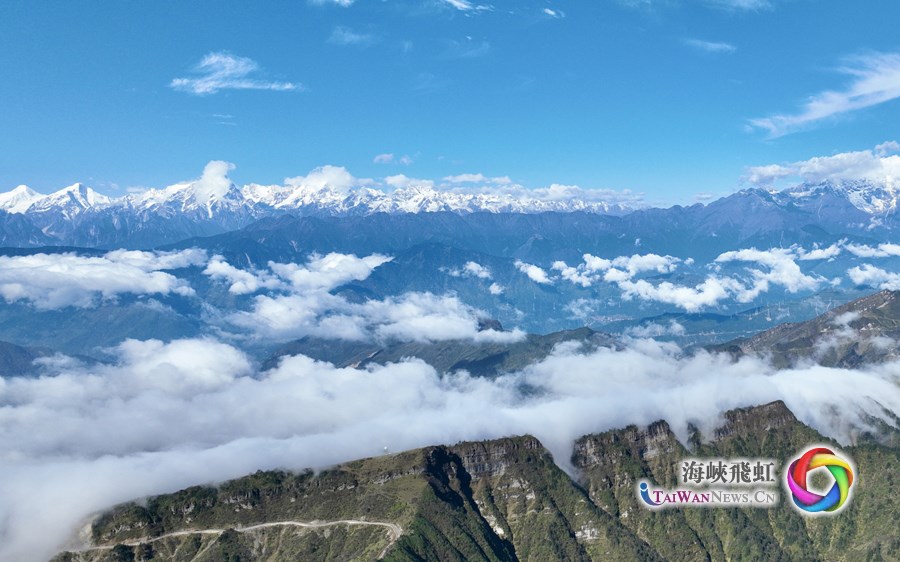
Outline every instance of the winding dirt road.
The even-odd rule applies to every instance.
[[[309,522],[295,521],[287,521],[263,523],[244,527],[233,527],[234,531],[242,533],[251,532],[258,530],[277,527],[293,527],[316,528],[339,525],[361,525],[382,527],[387,529],[391,538],[384,550],[379,554],[379,558],[383,558],[387,551],[402,535],[402,528],[394,523],[348,519],[349,520],[323,521],[314,520]],[[136,546],[142,543],[152,543],[169,538],[197,534],[207,534],[218,535],[223,533],[228,529],[197,529],[177,531],[153,537],[148,537],[123,541],[119,543],[128,546]],[[82,548],[81,551],[108,550],[114,547],[107,545]]]

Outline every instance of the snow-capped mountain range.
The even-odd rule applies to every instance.
[[[517,186],[439,189],[427,184],[408,184],[389,191],[363,185],[345,188],[319,184],[303,184],[280,186],[250,184],[239,188],[224,176],[188,182],[116,198],[105,196],[79,182],[45,196],[23,185],[0,195],[0,244],[13,247],[57,244],[99,247],[115,246],[149,247],[197,236],[207,236],[242,228],[257,220],[286,214],[305,217],[334,217],[447,212],[465,215],[479,212],[524,214],[577,212],[616,217],[660,221],[661,228],[668,220],[694,223],[701,234],[706,227],[713,237],[725,225],[752,225],[758,223],[771,230],[800,219],[834,231],[833,225],[846,225],[854,231],[867,232],[877,229],[892,230],[898,195],[892,184],[864,181],[805,184],[780,191],[753,187],[704,205],[666,209],[643,209],[636,212],[620,203],[600,199],[601,192],[559,186],[534,191]]]
[[[299,211],[310,214],[339,216],[378,213],[409,213],[446,211],[459,213],[488,212],[532,213],[581,211],[608,214],[623,214],[631,209],[620,204],[574,197],[564,193],[552,194],[531,194],[520,188],[480,192],[462,189],[440,190],[428,185],[412,185],[389,191],[363,187],[346,190],[329,187],[286,186],[250,184],[240,188],[231,183],[222,190],[209,190],[200,182],[188,182],[116,198],[107,197],[80,183],[75,184],[48,195],[40,194],[24,185],[0,194],[0,209],[12,213],[31,214],[54,210],[70,213],[117,208],[166,214],[172,211],[187,213],[203,212],[210,218],[222,212],[245,208],[252,214],[268,214],[270,210]]]

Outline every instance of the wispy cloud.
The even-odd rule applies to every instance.
[[[541,12],[548,16],[555,19],[560,19],[565,17],[565,13],[560,10],[556,10],[549,8],[544,8]]]
[[[707,7],[730,11],[753,11],[773,8],[774,4],[773,0],[695,0],[683,2],[676,0],[617,0],[619,4],[632,8],[647,9],[652,9],[670,6],[677,6],[683,3],[701,4]]]
[[[769,0],[704,0],[704,3],[711,6],[731,10],[745,10],[749,11],[772,8],[774,4]]]
[[[387,164],[397,162],[404,165],[409,165],[414,162],[413,158],[409,155],[404,154],[396,160],[394,153],[382,153],[384,154],[379,154],[374,157],[373,162],[377,164]]]
[[[252,59],[245,57],[239,57],[226,52],[211,52],[205,56],[195,68],[196,77],[173,79],[169,85],[174,90],[187,92],[199,96],[214,94],[222,90],[232,89],[241,90],[259,90],[292,91],[302,90],[302,86],[298,83],[269,81],[258,79],[253,77],[260,69],[259,65]]]
[[[482,184],[505,185],[511,185],[512,181],[508,176],[494,177],[488,177],[481,173],[466,173],[457,175],[447,176],[443,178],[444,181],[453,184],[475,183]]]
[[[691,38],[683,39],[683,43],[688,46],[705,52],[719,54],[729,54],[734,53],[737,49],[734,45],[724,42],[715,42]]]
[[[874,53],[851,58],[838,71],[852,77],[852,82],[842,91],[828,90],[812,96],[808,102],[802,106],[799,112],[791,114],[778,114],[750,120],[750,127],[767,131],[770,138],[777,138],[812,126],[820,122],[852,112],[884,103],[900,97],[900,53]]]
[[[361,46],[363,47],[371,45],[378,41],[374,35],[366,33],[359,33],[348,27],[342,26],[338,26],[334,28],[328,40],[330,43],[347,46]]]
[[[469,12],[489,11],[493,9],[493,7],[489,5],[474,4],[468,0],[441,0],[446,4],[460,11]]]
[[[308,0],[308,3],[314,5],[335,5],[343,7],[348,7],[352,5],[355,0]]]

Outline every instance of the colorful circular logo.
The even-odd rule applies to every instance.
[[[800,457],[791,463],[786,475],[787,484],[797,507],[805,512],[813,513],[834,512],[841,508],[848,500],[854,480],[853,470],[847,460],[836,455],[832,450],[822,447],[816,447],[807,451]],[[809,472],[820,467],[826,467],[834,479],[834,484],[826,495],[820,495],[808,489],[807,477]]]

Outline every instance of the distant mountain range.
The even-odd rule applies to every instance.
[[[583,217],[580,222],[608,224],[609,234],[628,238],[629,244],[646,234],[662,236],[689,231],[693,238],[755,239],[778,240],[776,233],[806,239],[837,234],[882,238],[897,227],[897,194],[891,185],[862,181],[807,184],[780,191],[757,188],[746,189],[705,205],[666,208],[630,209],[622,204],[594,199],[589,190],[574,192],[492,187],[480,191],[460,188],[440,190],[428,185],[408,185],[391,191],[362,187],[341,189],[325,186],[266,186],[254,184],[239,187],[227,181],[219,186],[202,181],[182,183],[116,198],[105,196],[79,183],[44,196],[23,185],[0,195],[0,245],[27,247],[61,245],[107,248],[149,248],[199,236],[210,236],[240,229],[262,219],[287,215],[324,218],[431,213],[450,213],[458,215],[563,213]]]

